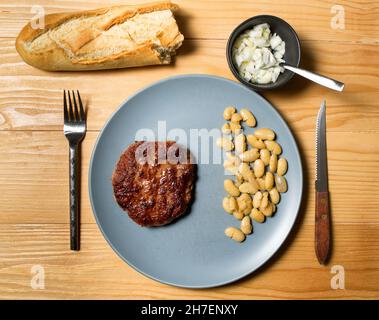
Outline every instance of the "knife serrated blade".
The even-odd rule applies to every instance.
[[[326,104],[325,99],[322,103],[318,113],[316,125],[316,190],[321,192],[324,191],[324,192],[328,191],[328,179],[327,158],[326,135]]]
[[[317,258],[320,264],[325,264],[329,255],[330,243],[330,216],[329,203],[328,180],[327,152],[326,137],[326,104],[324,99],[321,105],[317,118],[316,127],[316,180],[315,186],[316,190],[315,209],[315,250]]]

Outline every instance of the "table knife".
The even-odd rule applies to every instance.
[[[316,176],[315,187],[316,191],[315,196],[315,250],[317,258],[320,264],[325,264],[329,254],[330,244],[330,215],[329,202],[328,179],[327,157],[326,134],[326,103],[324,99],[321,105],[317,118],[316,127]]]

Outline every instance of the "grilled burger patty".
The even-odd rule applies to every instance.
[[[191,163],[191,156],[187,149],[182,148],[173,141],[161,142],[150,142],[140,141],[134,143],[127,148],[121,156],[117,164],[112,177],[112,182],[115,199],[121,208],[127,211],[130,217],[137,223],[142,226],[157,226],[167,224],[185,212],[191,200],[193,186],[196,174],[196,165]],[[178,161],[179,156],[182,161]]]

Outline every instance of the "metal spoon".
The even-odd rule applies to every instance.
[[[300,68],[285,64],[281,64],[284,68],[312,81],[321,85],[337,91],[342,92],[344,88],[344,83],[338,81],[319,74],[308,71]]]

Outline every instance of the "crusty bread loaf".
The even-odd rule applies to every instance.
[[[53,71],[71,71],[109,69],[159,64],[168,64],[171,60],[171,56],[175,54],[175,50],[180,47],[184,38],[179,30],[172,12],[178,6],[169,2],[161,2],[136,6],[125,5],[72,13],[55,14],[45,15],[45,29],[33,29],[30,23],[23,28],[16,40],[16,48],[21,56],[28,64],[41,69]]]

